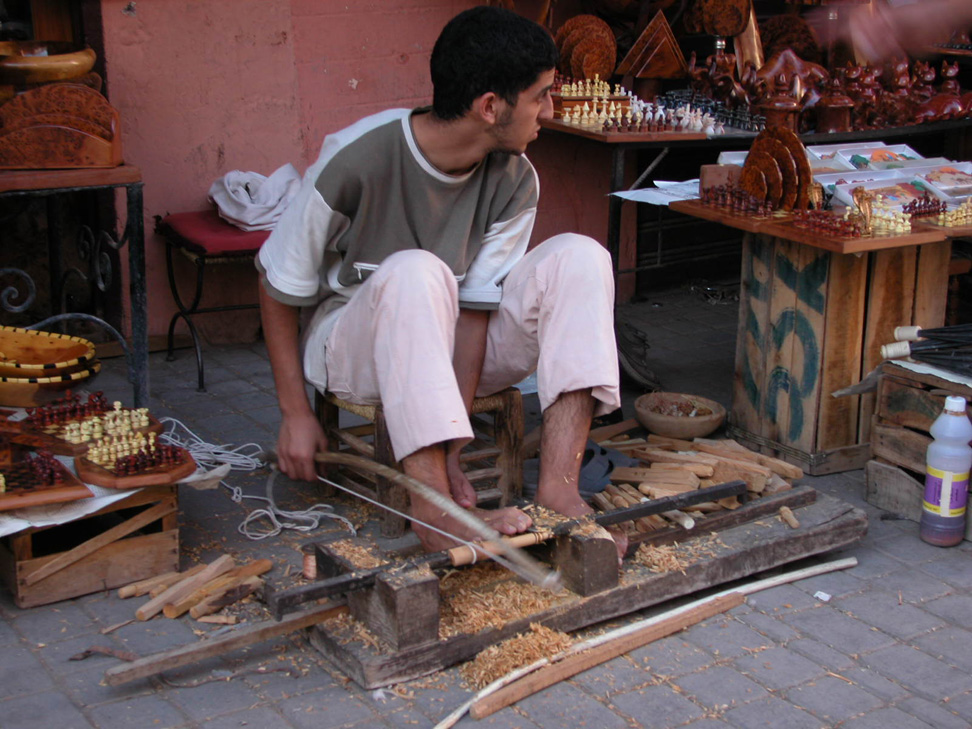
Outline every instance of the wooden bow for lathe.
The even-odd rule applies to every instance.
[[[499,555],[507,560],[501,563],[526,580],[543,588],[558,590],[561,585],[559,573],[549,569],[504,538],[501,534],[472,513],[461,507],[450,498],[402,472],[363,457],[339,452],[319,452],[314,456],[317,463],[342,465],[385,478],[405,488],[412,494],[429,502],[475,533],[482,540],[495,544],[495,550],[487,553],[491,557]],[[456,537],[457,541],[465,541]]]

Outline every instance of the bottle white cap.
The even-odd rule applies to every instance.
[[[964,413],[966,412],[966,401],[964,397],[958,396],[947,396],[945,402],[945,411]]]

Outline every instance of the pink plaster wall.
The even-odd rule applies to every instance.
[[[440,28],[456,13],[480,3],[475,0],[178,0],[130,3],[126,0],[101,0],[108,96],[121,115],[124,161],[140,168],[143,175],[150,335],[164,334],[174,308],[165,275],[164,247],[152,230],[155,215],[205,208],[208,188],[214,180],[233,169],[269,173],[289,161],[302,172],[316,156],[324,136],[368,114],[391,107],[409,107],[430,102],[428,58]],[[542,190],[538,236],[574,230],[605,239],[608,151],[589,144],[541,138],[528,153],[540,171]],[[209,280],[215,304],[255,301],[254,273],[248,265],[234,271],[224,267]],[[259,323],[255,312],[201,316],[205,335],[212,340],[240,340],[254,337]],[[187,289],[191,280],[188,264],[181,264],[180,277]]]

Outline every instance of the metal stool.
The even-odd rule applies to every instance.
[[[471,418],[477,436],[461,453],[459,462],[479,466],[465,473],[474,486],[486,482],[493,482],[492,487],[477,488],[477,503],[499,500],[500,505],[506,505],[522,494],[523,476],[523,460],[521,452],[524,426],[522,399],[519,390],[510,388],[495,394],[474,399]],[[315,410],[328,438],[330,450],[346,449],[392,467],[402,469],[394,457],[381,406],[357,405],[343,400],[329,393],[316,392]],[[363,492],[367,496],[400,512],[407,512],[408,496],[405,488],[378,477],[368,484],[342,476],[342,484]],[[384,537],[397,538],[405,532],[407,520],[383,509],[381,519],[381,532]],[[340,428],[338,422],[341,409],[370,421],[360,426]],[[479,415],[492,414],[492,423],[487,423]],[[484,434],[488,440],[480,440],[480,434]]]
[[[258,308],[259,303],[206,307],[199,306],[203,291],[204,273],[207,265],[231,263],[244,263],[252,260],[269,235],[269,231],[244,231],[222,220],[215,209],[204,211],[171,214],[158,221],[156,230],[165,240],[168,278],[173,297],[178,309],[170,321],[167,340],[167,361],[173,361],[174,327],[180,318],[186,322],[195,348],[199,391],[205,390],[203,358],[198,333],[191,317],[198,314]],[[196,271],[195,293],[189,305],[184,304],[176,285],[173,263],[173,249],[179,251],[194,264]]]

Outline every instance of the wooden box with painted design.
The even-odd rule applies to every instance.
[[[870,457],[871,423],[875,397],[871,394],[832,398],[832,393],[855,384],[881,363],[880,344],[893,340],[893,328],[903,322],[920,322],[925,326],[939,326],[944,322],[950,242],[945,241],[845,254],[763,234],[749,234],[745,237],[735,371],[729,433],[750,447],[794,463],[813,476],[861,468]]]

